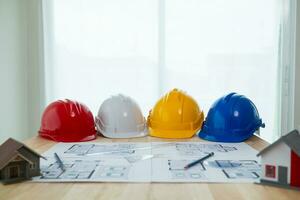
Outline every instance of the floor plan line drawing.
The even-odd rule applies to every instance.
[[[179,170],[185,170],[184,167],[188,164],[196,160],[168,160],[169,169],[170,171]],[[200,163],[193,168],[195,168],[200,169],[205,171],[206,169],[202,161],[201,163]]]
[[[234,168],[239,167],[248,168],[252,168],[260,165],[258,163],[256,160],[213,160],[215,161],[210,161],[208,162],[211,167],[224,168]]]
[[[113,179],[113,178],[117,179],[121,178],[124,179],[128,179],[129,167],[124,165],[116,165],[114,166],[101,166],[101,169],[97,172],[99,173],[99,177],[106,179]]]
[[[112,145],[108,144],[75,144],[73,145],[63,153],[67,154],[71,154],[81,156],[87,155],[116,154],[121,154],[119,153],[126,154],[133,154],[135,151],[140,150],[155,149],[163,147],[172,146],[176,144],[174,143],[153,144],[146,146],[142,147],[138,147],[134,144],[116,144],[112,143]]]
[[[72,154],[82,156],[90,154],[134,154],[135,150],[132,145],[128,145],[124,144],[120,145],[104,145],[90,144],[86,145],[82,144],[77,144],[73,145],[63,153],[68,154]]]
[[[259,160],[256,156],[257,151],[244,143],[223,143],[201,142],[171,142],[127,143],[123,142],[107,143],[59,143],[55,145],[43,154],[48,160],[41,160],[41,176],[36,178],[32,181],[43,182],[221,182],[225,183],[242,182],[253,182],[261,175]],[[184,169],[184,166],[206,155],[209,152],[214,152],[214,156],[203,162],[189,169]],[[62,171],[54,157],[54,153],[58,154],[65,166],[65,171]]]
[[[52,162],[48,167],[44,168],[42,168],[42,174],[41,178],[44,179],[62,179],[60,178],[76,179],[80,178],[82,179],[84,178],[89,179],[93,174],[97,166],[99,165],[100,161],[97,160],[93,161],[76,160],[70,161],[65,161],[67,160],[64,161],[65,171],[61,170],[61,169],[58,162],[56,161]]]
[[[177,180],[175,179],[180,179],[191,180],[189,179],[197,180],[204,179],[206,178],[204,173],[202,173],[206,170],[203,163],[198,163],[200,164],[193,167],[188,170],[184,169],[185,166],[190,163],[196,160],[168,160],[168,164],[169,170],[172,175],[172,179]]]
[[[196,155],[202,152],[202,153],[219,152],[228,153],[226,152],[236,151],[237,149],[236,147],[228,146],[229,145],[215,144],[182,144],[178,143],[177,145],[176,143],[176,150],[181,153],[183,154]]]
[[[234,171],[228,170],[223,169],[222,171],[228,179],[245,178],[250,179],[250,178],[254,179],[258,179],[260,176],[257,172],[253,172],[242,170],[238,171]]]
[[[216,168],[220,168],[227,178],[232,179],[240,178],[257,179],[260,177],[260,172],[261,168],[257,161],[255,160],[216,160],[209,162],[209,166]]]

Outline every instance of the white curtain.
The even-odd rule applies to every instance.
[[[278,59],[282,4],[282,0],[143,0],[54,0],[44,2],[44,10],[46,78],[47,99],[48,103],[56,99],[67,98],[75,99],[88,105],[95,115],[102,102],[111,95],[121,93],[132,97],[140,104],[145,116],[161,95],[175,87],[184,90],[196,99],[203,110],[207,113],[211,105],[217,98],[230,92],[237,92],[250,98],[256,105],[263,120],[266,124],[266,128],[261,131],[262,136],[270,142],[279,130],[276,121],[278,117],[278,74],[279,70]]]

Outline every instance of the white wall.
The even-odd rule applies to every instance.
[[[0,104],[0,138],[1,142],[8,137],[14,137],[18,139],[22,139],[28,136],[28,132],[27,117],[28,113],[27,104],[27,61],[27,35],[26,8],[23,4],[24,1],[14,0],[0,0],[0,75],[0,89],[1,93]]]
[[[28,35],[27,37],[28,43],[27,51],[28,61],[28,111],[28,131],[30,137],[36,135],[40,125],[40,120],[43,110],[45,106],[44,73],[43,56],[43,41],[42,34],[43,36],[42,11],[42,0],[26,0],[27,12],[27,21]]]
[[[30,137],[35,134],[39,123],[40,105],[39,93],[41,90],[36,75],[40,70],[36,70],[40,64],[38,50],[38,44],[39,40],[36,40],[39,34],[37,24],[38,18],[37,16],[39,9],[36,9],[39,4],[37,0],[24,1],[18,0],[0,0],[0,114],[0,144],[9,137],[13,137],[21,140]]]

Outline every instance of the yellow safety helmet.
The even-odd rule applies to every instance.
[[[151,136],[165,138],[189,138],[193,136],[202,126],[204,119],[204,113],[199,107],[197,103],[193,98],[182,91],[177,89],[173,89],[159,100],[154,107],[150,112],[147,120],[149,129],[149,133]]]

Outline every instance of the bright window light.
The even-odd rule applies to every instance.
[[[278,116],[277,111],[278,99],[278,59],[282,4],[282,0],[209,0],[123,0],[54,0],[45,2],[46,11],[44,16],[47,29],[45,29],[46,51],[47,99],[48,103],[56,99],[65,98],[75,99],[84,103],[96,114],[102,102],[111,95],[121,93],[131,96],[138,102],[146,116],[151,108],[161,95],[173,88],[180,88],[195,98],[206,114],[214,101],[221,96],[231,92],[235,92],[246,95],[255,103],[267,128],[261,130],[262,137],[270,141],[274,139],[278,128],[276,122]]]

